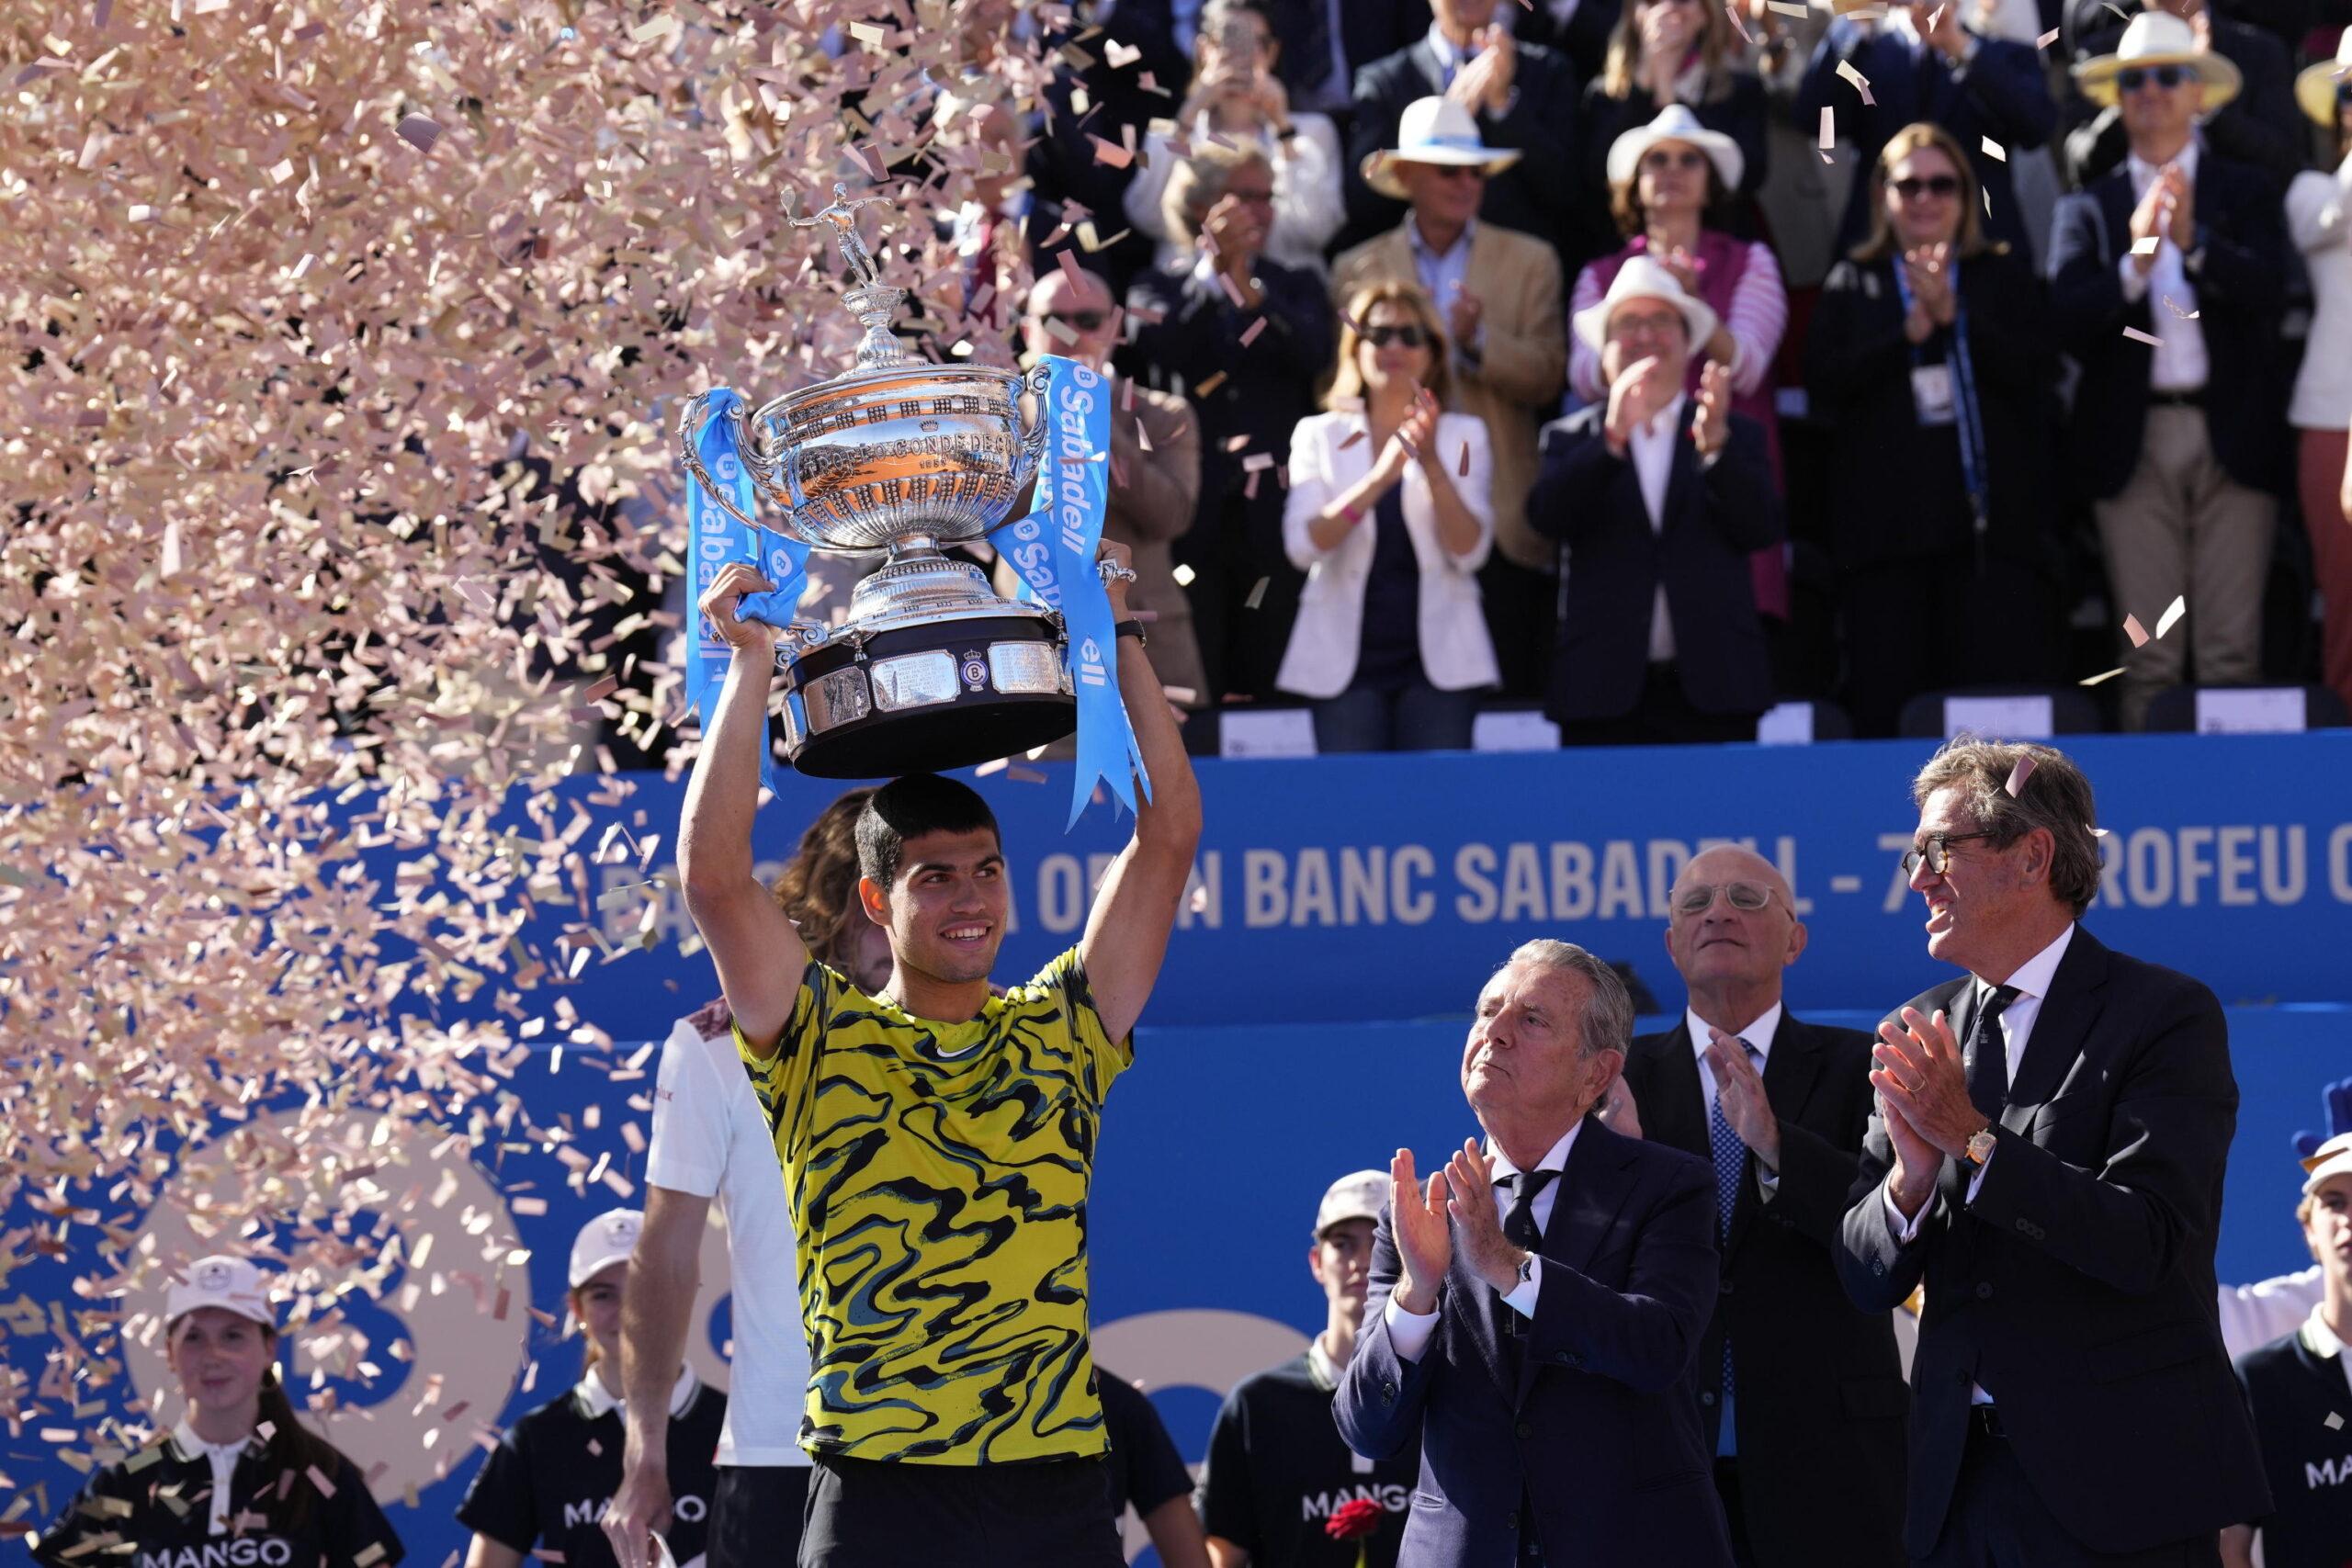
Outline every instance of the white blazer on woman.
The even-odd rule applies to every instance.
[[[1377,522],[1369,512],[1329,551],[1317,550],[1308,526],[1329,503],[1370,473],[1377,456],[1363,412],[1351,411],[1312,415],[1295,427],[1290,457],[1283,535],[1288,558],[1308,575],[1276,684],[1286,691],[1312,698],[1336,697],[1347,689],[1355,672],[1361,645],[1365,586],[1374,552]],[[1432,686],[1453,692],[1499,683],[1499,671],[1483,615],[1476,573],[1489,553],[1495,534],[1490,494],[1492,458],[1486,425],[1475,415],[1441,414],[1436,435],[1439,460],[1478,525],[1476,543],[1466,555],[1451,555],[1440,542],[1429,480],[1418,464],[1408,465],[1401,483],[1403,518],[1420,568],[1419,640],[1423,668]]]

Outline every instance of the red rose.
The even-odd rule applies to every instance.
[[[1379,1501],[1360,1497],[1344,1505],[1334,1512],[1325,1524],[1326,1534],[1337,1540],[1362,1540],[1374,1534],[1380,1527],[1387,1511]]]

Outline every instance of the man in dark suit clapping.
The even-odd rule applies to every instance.
[[[1623,982],[1589,952],[1562,942],[1525,943],[1481,991],[1460,1078],[1487,1141],[1467,1143],[1422,1184],[1408,1149],[1393,1159],[1394,1200],[1376,1230],[1364,1327],[1333,1407],[1342,1435],[1357,1453],[1377,1461],[1419,1441],[1421,1468],[1398,1560],[1419,1568],[1491,1568],[1532,1563],[1728,1565],[1730,1557],[1688,1378],[1717,1288],[1712,1184],[1705,1164],[1676,1149],[1620,1135],[1589,1115],[1620,1074],[1634,1013]]]
[[[2092,789],[2075,763],[2054,749],[1962,739],[1940,750],[1913,782],[1920,822],[1905,868],[1926,902],[1928,953],[1970,973],[1921,995],[1882,1025],[1871,1079],[1881,1101],[1860,1162],[1865,1182],[1841,1227],[1837,1260],[1850,1296],[1867,1311],[1888,1311],[1925,1279],[1926,1303],[1916,1357],[1905,1546],[1928,1568],[2215,1563],[2218,1529],[2267,1512],[2268,1494],[2245,1408],[2233,1380],[2216,1321],[2214,1249],[2237,1100],[2222,1013],[2211,992],[2192,978],[2109,951],[2076,922],[2100,885]]]
[[[1784,1010],[1781,977],[1807,946],[1790,886],[1772,863],[1741,846],[1703,850],[1686,865],[1672,888],[1667,948],[1690,993],[1683,1021],[1668,1032],[1636,1037],[1623,1074],[1639,1125],[1602,1109],[1613,1126],[1711,1159],[1717,1182],[1722,1286],[1698,1360],[1698,1401],[1738,1562],[1768,1568],[1880,1568],[1899,1562],[1907,1395],[1889,1312],[1859,1312],[1846,1298],[1830,1255],[1855,1179],[1871,1104],[1869,1033],[1804,1023]]]

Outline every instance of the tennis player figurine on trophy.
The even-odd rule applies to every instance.
[[[696,595],[727,560],[759,563],[778,591],[745,599],[741,613],[781,629],[786,750],[799,772],[826,778],[866,778],[967,766],[1041,746],[1078,731],[1080,807],[1099,777],[1132,807],[1128,777],[1141,764],[1118,693],[1110,610],[1095,559],[1107,493],[1109,387],[1093,370],[1050,355],[1027,372],[910,358],[890,328],[906,291],[886,285],[857,229],[858,209],[882,198],[850,199],[837,184],[833,204],[793,225],[831,224],[850,280],[843,302],[865,328],[852,370],[747,411],[742,398],[723,387],[690,398],[679,419],[678,453],[689,474],[690,569]],[[856,584],[846,621],[831,628],[794,618],[808,550],[887,553],[884,564]],[[1025,584],[1021,601],[999,597],[979,570],[944,557],[940,547],[986,539],[1012,562]],[[697,618],[689,671],[690,699],[724,674],[725,654]],[[778,540],[757,515],[761,499],[775,510]],[[1035,414],[1023,420],[1023,391],[1035,398]],[[1014,514],[1043,469],[1031,507]]]

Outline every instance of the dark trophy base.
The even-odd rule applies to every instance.
[[[1004,758],[1062,739],[1076,728],[1076,708],[1058,619],[1047,613],[992,613],[942,617],[858,635],[786,658],[786,750],[797,771],[814,777],[851,780],[951,770]]]

